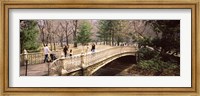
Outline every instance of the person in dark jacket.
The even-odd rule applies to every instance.
[[[63,47],[63,51],[66,58],[67,57],[68,45],[65,45],[64,49]]]
[[[91,52],[92,51],[94,54],[95,50],[95,44],[92,44]]]

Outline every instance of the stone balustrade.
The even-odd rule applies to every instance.
[[[130,52],[134,53],[136,52],[135,47],[131,46],[116,46],[118,47],[114,47],[109,49],[97,51],[93,53],[91,52],[83,53],[76,55],[75,55],[71,57],[63,57],[56,60],[51,63],[49,69],[50,67],[51,73],[50,75],[57,74],[61,75],[63,71],[65,74],[68,73],[72,72],[82,69],[86,69],[86,68],[96,64],[114,56],[124,53],[130,53]]]

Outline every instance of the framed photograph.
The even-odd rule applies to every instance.
[[[1,66],[2,70],[2,86],[3,94],[15,94],[30,93],[37,94],[38,92],[42,94],[56,94],[63,93],[66,95],[129,95],[139,95],[152,94],[157,95],[165,93],[167,95],[175,93],[179,95],[198,95],[199,88],[199,77],[197,73],[199,72],[198,57],[198,32],[199,2],[195,1],[187,2],[182,1],[170,2],[162,2],[110,1],[97,1],[93,2],[89,1],[79,2],[68,1],[52,2],[42,2],[36,1],[22,2],[2,1],[2,21],[1,25],[2,29],[1,36],[3,41],[2,45],[2,62]]]

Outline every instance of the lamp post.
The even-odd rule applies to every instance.
[[[26,67],[24,68],[26,68],[25,71],[25,76],[27,76],[28,64],[28,56],[27,58],[28,51],[27,53],[26,49],[24,49],[24,55],[23,53],[24,57],[24,63]]]

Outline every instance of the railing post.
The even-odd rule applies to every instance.
[[[85,53],[81,52],[81,57],[80,55],[81,59],[81,67],[82,75],[84,76],[85,75],[84,72],[84,54]]]
[[[65,65],[65,59],[64,55],[60,55],[63,57],[60,58],[61,62],[62,65],[65,70],[67,69]]]

